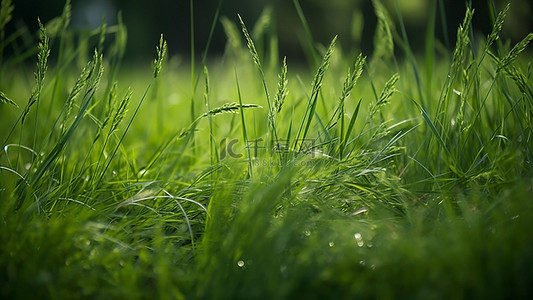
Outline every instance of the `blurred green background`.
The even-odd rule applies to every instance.
[[[149,1],[121,0],[72,0],[73,17],[71,27],[81,30],[98,27],[104,15],[108,24],[116,24],[118,11],[122,11],[123,19],[128,29],[128,41],[127,60],[146,59],[146,55],[152,56],[160,34],[164,34],[169,43],[169,50],[174,54],[181,54],[188,59],[190,50],[190,0],[153,0]],[[300,4],[308,21],[317,43],[327,44],[334,35],[339,35],[339,41],[345,51],[371,54],[376,18],[371,1],[355,0],[300,0]],[[272,0],[250,1],[223,0],[221,14],[236,22],[238,12],[251,28],[263,10],[269,6],[274,12],[273,28],[278,34],[280,50],[280,55],[286,55],[293,60],[303,59],[301,51],[304,40],[304,33],[292,0]],[[382,0],[393,19],[398,20],[398,11],[402,14],[410,42],[414,49],[422,49],[428,19],[434,0]],[[37,27],[37,16],[45,22],[60,14],[64,5],[64,0],[43,1],[27,0],[14,0],[15,9],[13,21],[7,26],[12,30],[26,26],[33,32]],[[436,0],[444,9],[446,17],[446,26],[442,22],[439,10],[436,29],[437,40],[445,47],[453,46],[456,29],[463,17],[465,9],[465,0]],[[533,27],[532,3],[528,0],[513,0],[504,29],[504,36],[515,41],[524,37]],[[219,0],[194,0],[194,12],[196,47],[198,54],[204,49],[210,28]],[[476,11],[473,22],[476,33],[488,34],[491,25],[489,6],[493,5],[499,11],[509,0],[479,0],[472,3]],[[226,36],[219,21],[209,53],[214,56],[223,52],[226,40]]]

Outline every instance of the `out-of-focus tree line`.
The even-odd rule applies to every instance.
[[[116,24],[119,10],[128,30],[128,58],[135,59],[153,54],[155,46],[161,33],[165,35],[171,52],[189,57],[190,47],[190,0],[72,0],[72,28],[81,30],[98,27],[104,16],[107,23],[111,25]],[[346,51],[361,52],[371,54],[374,42],[373,38],[377,20],[373,4],[371,0],[298,0],[299,4],[311,29],[315,43],[327,44],[334,35],[339,35],[339,42]],[[382,0],[391,18],[398,24],[400,15],[405,25],[409,41],[415,50],[423,48],[429,18],[432,14],[432,6],[436,5],[436,15],[435,38],[445,47],[453,47],[456,30],[464,15],[466,5],[464,0]],[[219,15],[238,23],[237,13],[241,15],[251,29],[265,9],[272,9],[270,29],[276,31],[281,55],[288,55],[297,59],[302,53],[305,41],[305,33],[295,6],[295,0],[264,0],[249,1],[223,0]],[[14,2],[15,8],[13,20],[7,29],[15,30],[21,27],[28,27],[31,33],[37,30],[37,16],[44,22],[61,14],[65,0],[36,1],[32,0],[19,0]],[[533,4],[528,0],[513,0],[505,23],[503,35],[517,41],[533,29]],[[204,49],[213,19],[220,0],[193,0],[195,45],[198,54]],[[473,0],[472,5],[475,9],[473,24],[474,34],[480,33],[484,35],[490,33],[491,23],[491,9],[495,9],[495,14],[504,7],[509,0]],[[216,55],[223,52],[227,38],[220,20],[216,25],[209,54]],[[400,27],[396,25],[396,31],[400,32]]]

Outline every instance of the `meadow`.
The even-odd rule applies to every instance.
[[[533,164],[533,86],[530,49],[531,33],[515,44],[500,35],[509,7],[493,12],[493,31],[475,35],[470,24],[476,9],[468,6],[449,51],[435,37],[437,6],[431,11],[423,54],[411,48],[401,22],[395,22],[380,1],[372,1],[378,18],[372,54],[345,52],[334,35],[329,44],[317,45],[300,9],[298,16],[307,33],[307,64],[291,63],[277,48],[275,32],[267,28],[274,12],[267,9],[254,25],[244,16],[213,16],[213,26],[223,26],[228,39],[224,56],[211,58],[208,47],[197,57],[168,56],[164,35],[154,38],[154,56],[137,66],[124,61],[128,32],[119,15],[117,24],[83,32],[70,30],[70,0],[55,20],[39,20],[40,32],[4,31],[17,4],[2,0],[0,19],[0,142],[0,296],[5,299],[149,299],[530,299],[533,295]]]

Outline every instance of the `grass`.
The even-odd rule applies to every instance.
[[[528,48],[532,33],[511,47],[500,34],[508,6],[495,17],[492,32],[483,37],[469,34],[474,8],[467,7],[464,20],[458,27],[456,44],[447,57],[435,59],[435,15],[444,13],[435,1],[426,37],[425,57],[415,57],[402,24],[393,24],[382,3],[373,0],[379,19],[374,56],[340,54],[334,37],[328,47],[317,47],[298,1],[293,1],[305,31],[310,64],[316,71],[309,73],[286,58],[271,64],[272,52],[277,55],[277,39],[270,36],[257,49],[253,39],[265,36],[272,11],[267,10],[251,35],[242,17],[220,18],[230,40],[223,60],[208,62],[202,57],[203,74],[193,64],[190,71],[168,58],[165,38],[160,36],[151,70],[122,65],[127,33],[124,25],[102,26],[94,32],[75,33],[68,30],[70,1],[58,20],[41,25],[35,48],[4,55],[22,32],[4,32],[14,5],[3,0],[0,16],[1,45],[0,88],[1,149],[0,158],[0,296],[11,299],[24,298],[301,299],[357,298],[372,299],[530,299],[533,293],[533,267],[532,144],[533,93]],[[26,53],[35,53],[36,64],[25,58]],[[394,45],[398,45],[405,56],[394,55]],[[81,59],[93,52],[88,62]]]

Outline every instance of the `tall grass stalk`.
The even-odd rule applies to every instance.
[[[265,76],[259,56],[254,43],[240,15],[238,15],[239,21],[240,22],[242,31],[247,41],[247,46],[249,50],[251,56],[260,73],[265,95],[267,103],[268,113],[268,126],[270,134],[267,135],[267,149],[271,150],[271,146],[269,144],[270,135],[273,135],[274,139],[274,146],[276,149],[279,148],[279,142],[278,133],[276,128],[275,119],[273,113],[274,109],[270,97],[267,85]]]
[[[294,145],[294,149],[299,149],[301,151],[303,147],[303,142],[306,138],[312,121],[315,114],[316,107],[319,94],[322,87],[322,83],[324,76],[326,72],[329,67],[331,57],[334,51],[337,39],[336,35],[332,40],[322,60],[322,62],[315,75],[313,79],[312,88],[311,94],[308,100],[308,104],[298,131]],[[297,145],[300,144],[300,147]]]
[[[166,56],[167,52],[167,43],[164,39],[161,33],[159,44],[156,48],[157,58],[153,61],[152,70],[153,77],[152,80],[146,89],[138,104],[123,133],[121,137],[102,171],[98,176],[96,183],[92,188],[92,191],[99,186],[109,167],[112,161],[120,147],[127,133],[145,98],[153,82],[158,76],[162,70],[163,62]],[[116,122],[113,122],[112,128],[113,130],[113,125],[119,126],[118,125],[122,120],[125,113],[125,109],[129,101],[129,97],[131,97],[131,93],[124,98],[126,99],[122,102],[126,105],[121,105],[117,111],[116,116]],[[124,108],[121,111],[120,108]]]

